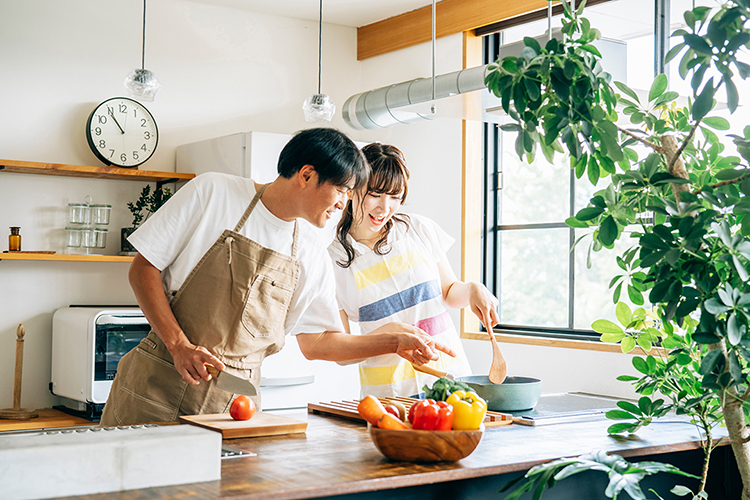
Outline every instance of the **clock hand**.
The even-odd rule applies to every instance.
[[[114,113],[110,107],[108,110],[109,115],[113,118],[113,119],[117,126],[120,130],[123,135],[125,133],[123,129],[120,125],[116,118],[115,119]]]

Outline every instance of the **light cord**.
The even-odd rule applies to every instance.
[[[145,46],[146,24],[146,0],[143,0],[143,19],[142,42],[142,70],[145,69]]]
[[[322,14],[323,0],[320,0],[319,23],[319,57],[318,92],[319,95],[321,92],[321,85],[322,63]]]

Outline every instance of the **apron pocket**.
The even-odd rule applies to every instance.
[[[136,348],[131,351],[132,355],[121,386],[118,391],[115,402],[114,415],[118,422],[131,424],[138,423],[176,421],[178,416],[178,412],[187,384],[172,364],[149,353],[140,348]]]
[[[281,327],[286,316],[288,305],[291,300],[292,288],[288,285],[259,273],[254,280],[247,295],[242,316],[242,324],[253,337],[268,337],[272,335]]]

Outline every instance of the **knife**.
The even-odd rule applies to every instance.
[[[413,364],[414,369],[421,372],[435,376],[439,378],[445,377],[451,380],[455,380],[455,378],[452,374],[438,370],[427,365],[423,365],[419,366]]]
[[[254,396],[257,395],[257,391],[254,385],[248,380],[246,380],[231,374],[224,371],[220,371],[212,365],[206,363],[205,366],[210,375],[216,379],[216,387],[219,389],[236,394],[242,394],[250,396]]]

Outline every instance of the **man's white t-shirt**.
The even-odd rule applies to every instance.
[[[206,173],[198,176],[183,186],[172,198],[133,233],[128,240],[149,262],[162,272],[162,279],[166,292],[178,290],[192,270],[225,230],[234,228],[256,193],[254,180],[220,173]],[[335,297],[335,285],[331,262],[318,229],[302,219],[298,219],[299,227],[297,258],[300,264],[300,274],[285,322],[285,334],[316,333],[327,331],[343,331]],[[265,247],[290,256],[293,242],[294,222],[281,220],[275,216],[259,201],[242,228],[238,232]]]

